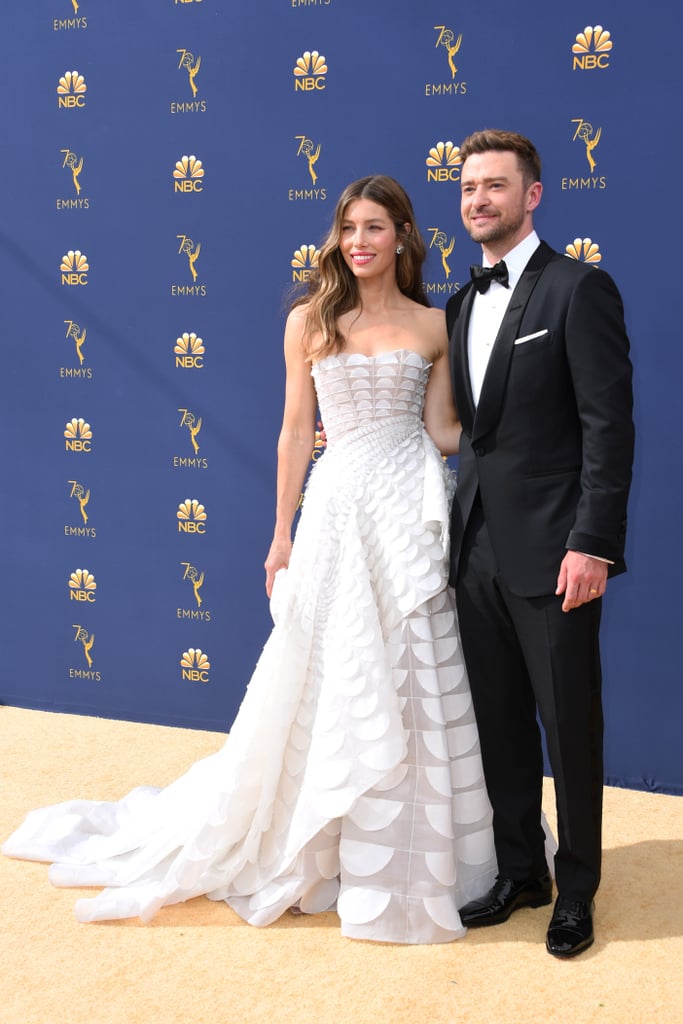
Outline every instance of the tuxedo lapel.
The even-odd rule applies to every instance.
[[[465,433],[471,435],[475,412],[475,405],[472,391],[469,364],[467,339],[468,335],[468,325],[475,293],[475,289],[471,285],[463,300],[452,336],[451,355],[455,402]]]
[[[553,250],[542,241],[528,263],[513,293],[495,341],[486,371],[479,400],[473,422],[471,435],[473,443],[487,434],[498,422],[505,392],[515,338],[519,335],[520,323],[530,296],[537,284],[543,270],[554,254]],[[467,349],[467,330],[465,325],[465,353]],[[466,376],[469,383],[469,367]]]

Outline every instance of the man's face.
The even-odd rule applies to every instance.
[[[507,151],[489,151],[481,154],[473,154],[464,161],[461,176],[461,216],[466,229],[475,242],[481,243],[488,258],[500,259],[530,233],[533,227],[532,212],[539,203],[542,187],[538,181],[526,187],[515,153]]]

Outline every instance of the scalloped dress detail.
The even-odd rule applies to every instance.
[[[270,605],[274,624],[225,745],[165,788],[139,787],[119,802],[73,801],[31,812],[2,850],[10,856],[53,862],[48,875],[55,886],[104,886],[96,897],[77,900],[75,912],[80,921],[152,917],[161,907],[202,895],[227,902],[246,922],[261,926],[273,922],[292,906],[310,914],[336,907],[345,936],[397,943],[444,943],[465,934],[457,908],[488,890],[496,872],[491,820],[468,681],[461,652],[453,594],[447,584],[449,510],[455,479],[423,427],[422,412],[430,365],[416,352],[400,350],[371,357],[343,353],[320,360],[312,370],[328,446],[310,474],[289,567],[277,574]]]

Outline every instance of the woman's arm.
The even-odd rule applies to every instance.
[[[300,307],[290,313],[285,329],[284,344],[286,371],[285,401],[282,426],[278,442],[276,521],[272,543],[264,565],[266,572],[266,591],[270,598],[275,572],[288,565],[292,546],[291,531],[302,488],[310,462],[315,436],[315,417],[317,405],[310,364],[306,359],[303,343],[305,311]]]
[[[437,354],[434,358],[426,393],[423,417],[426,429],[442,455],[458,454],[462,427],[459,420],[453,397],[448,359],[448,340],[444,320],[440,325],[437,347]]]

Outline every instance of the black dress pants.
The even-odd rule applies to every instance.
[[[555,874],[559,892],[570,899],[591,900],[600,880],[603,765],[602,756],[603,726],[599,645],[600,599],[566,613],[561,610],[562,598],[553,594],[530,598],[514,595],[500,577],[479,499],[466,528],[456,592],[462,642],[476,713],[487,785],[494,814],[494,831],[499,873],[516,880],[537,877],[547,871],[541,815],[543,760],[537,714],[543,724],[556,793],[559,847],[555,860]]]

